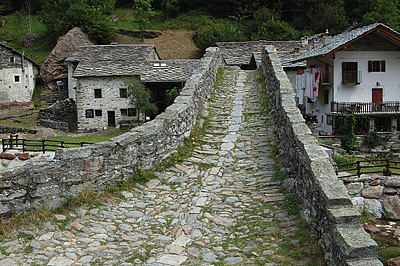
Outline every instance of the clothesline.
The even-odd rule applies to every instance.
[[[304,96],[308,97],[313,103],[317,100],[319,92],[319,86],[320,78],[322,71],[322,67],[317,67],[319,68],[309,68],[307,69],[302,73],[296,76],[296,92],[297,96],[299,99],[299,104],[303,104]]]

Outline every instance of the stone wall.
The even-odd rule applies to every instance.
[[[42,126],[60,130],[65,131],[77,131],[77,115],[76,106],[72,99],[66,99],[56,103],[49,107],[45,109],[40,109],[38,120],[38,124]]]
[[[76,196],[87,187],[92,187],[101,190],[114,183],[127,178],[140,167],[147,169],[159,163],[173,152],[189,135],[196,122],[198,112],[205,98],[213,88],[216,72],[221,63],[221,55],[218,48],[209,48],[203,57],[199,68],[187,82],[175,102],[153,120],[111,140],[81,148],[63,149],[57,150],[54,159],[48,162],[36,162],[32,161],[21,167],[6,171],[0,171],[0,214],[4,216],[25,211],[34,208],[41,208],[45,205],[51,207],[57,207],[70,196]]]
[[[400,220],[400,199],[398,196],[400,192],[400,177],[396,176],[370,176],[362,175],[359,177],[346,177],[342,178],[348,192],[351,197],[353,204],[360,212],[364,210],[378,218],[385,218],[389,219]]]
[[[284,72],[275,48],[268,45],[263,51],[262,62],[273,113],[276,118],[275,131],[279,146],[279,155],[282,163],[286,170],[289,177],[294,179],[294,189],[303,206],[304,216],[308,223],[314,236],[324,252],[327,265],[366,265],[383,265],[377,258],[378,246],[364,230],[360,224],[360,215],[353,206],[350,198],[342,182],[338,180],[327,154],[312,135],[295,103],[295,94],[289,80]]]

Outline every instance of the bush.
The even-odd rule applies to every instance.
[[[381,144],[382,144],[382,139],[375,131],[371,131],[370,134],[365,136],[363,142],[363,144],[369,148],[373,148]]]
[[[221,23],[219,24],[215,24],[211,26],[206,27],[199,31],[195,38],[195,42],[197,47],[204,51],[207,47],[215,46],[216,42],[230,42],[245,41],[246,39],[245,35],[241,29],[232,24],[228,23]]]

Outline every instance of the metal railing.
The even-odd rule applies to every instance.
[[[400,112],[400,102],[394,101],[377,103],[373,102],[331,102],[331,112],[338,113],[350,113],[348,114],[357,113],[361,113],[359,114],[376,112],[391,113],[396,113]]]

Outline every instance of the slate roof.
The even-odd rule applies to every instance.
[[[173,81],[186,81],[200,65],[200,60],[155,60],[153,50],[157,53],[154,45],[105,45],[101,46],[98,45],[94,46],[86,46],[80,47],[78,51],[72,56],[66,59],[69,62],[79,62],[73,74],[74,77],[96,77],[119,76],[140,76],[141,80],[146,82]],[[154,66],[154,63],[163,63],[163,66]]]
[[[150,61],[144,65],[143,70],[141,74],[141,80],[146,82],[173,81],[185,81],[189,79],[193,73],[200,65],[200,60],[161,60],[159,61]],[[167,66],[154,67],[154,63],[165,63]]]
[[[327,55],[339,50],[344,46],[360,38],[361,37],[379,29],[387,33],[382,33],[378,32],[381,36],[381,34],[385,35],[389,34],[394,35],[398,42],[400,40],[400,36],[398,32],[387,26],[381,23],[376,23],[370,25],[359,28],[349,31],[344,32],[333,37],[329,43],[320,45],[315,47],[315,48],[304,53],[294,60],[293,62],[299,61]]]
[[[235,42],[217,42],[216,44],[221,50],[224,59],[227,65],[246,65],[250,63],[251,57],[254,53],[255,59],[259,58],[262,50],[265,45],[271,45],[275,46],[282,63],[282,67],[305,67],[305,62],[295,63],[290,62],[299,56],[294,54],[295,48],[300,48],[300,52],[305,51],[305,48],[302,46],[301,41],[269,41],[261,40],[259,41]]]
[[[0,42],[0,45],[6,49],[10,50],[11,52],[20,56],[23,56],[25,60],[27,60],[32,63],[35,67],[39,67],[39,64],[38,64],[30,58],[24,55],[19,52],[8,46],[3,43]]]

